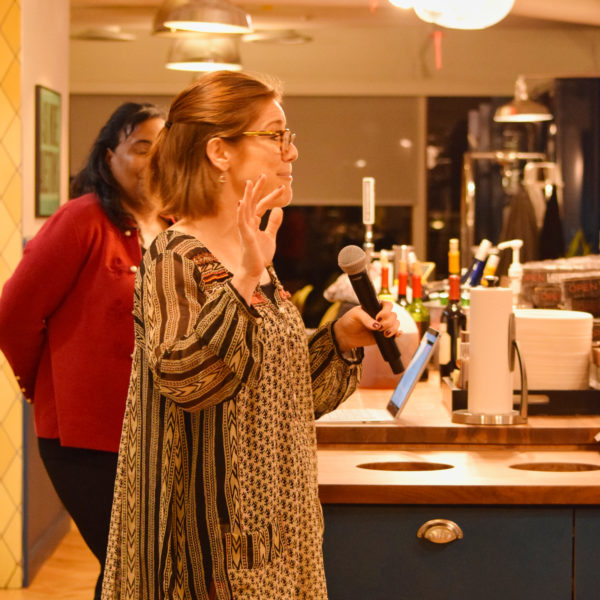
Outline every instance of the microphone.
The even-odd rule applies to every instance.
[[[355,245],[348,245],[341,250],[338,255],[338,265],[348,276],[361,306],[374,319],[382,306],[377,297],[375,290],[367,272],[368,259],[366,253],[359,247]],[[400,352],[394,338],[388,338],[380,331],[373,331],[376,342],[384,359],[390,366],[395,374],[403,372],[404,368],[401,361]]]

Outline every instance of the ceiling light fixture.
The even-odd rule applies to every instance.
[[[114,26],[103,26],[86,29],[77,33],[73,33],[70,37],[75,40],[92,41],[136,41],[136,35],[124,31],[118,26]]]
[[[487,28],[497,23],[506,17],[512,8],[515,0],[390,0],[391,4],[401,8],[413,8],[418,17],[427,22],[448,28],[470,30]]]
[[[276,43],[290,45],[298,45],[311,42],[313,38],[307,35],[292,29],[286,30],[273,30],[255,31],[251,33],[243,35],[241,39],[243,42],[272,43]]]
[[[517,79],[515,85],[515,95],[513,100],[508,103],[501,106],[495,111],[494,117],[494,121],[505,123],[520,123],[549,121],[553,119],[553,116],[547,107],[540,103],[533,101],[529,97],[524,76],[520,75]]]
[[[242,69],[239,48],[239,40],[231,37],[208,37],[202,38],[173,40],[166,64],[167,69],[194,72],[205,72],[221,70],[238,71]]]
[[[156,13],[153,26],[153,34],[173,34],[181,31],[216,34],[244,34],[252,31],[251,18],[245,11],[225,0],[165,0]]]

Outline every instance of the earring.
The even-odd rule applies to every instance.
[[[224,172],[223,172],[219,175],[218,179],[219,183],[225,183],[227,180],[226,176]]]

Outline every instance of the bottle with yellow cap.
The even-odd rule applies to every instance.
[[[448,263],[448,275],[460,275],[460,261],[459,240],[456,238],[452,238],[449,240]]]
[[[485,265],[482,278],[482,285],[487,286],[487,282],[486,278],[491,277],[496,275],[496,270],[500,261],[499,252],[498,248],[492,248],[489,253],[488,258]]]

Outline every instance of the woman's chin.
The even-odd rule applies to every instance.
[[[279,200],[279,205],[283,208],[290,205],[292,201],[293,193],[291,187],[287,189],[286,189]]]

